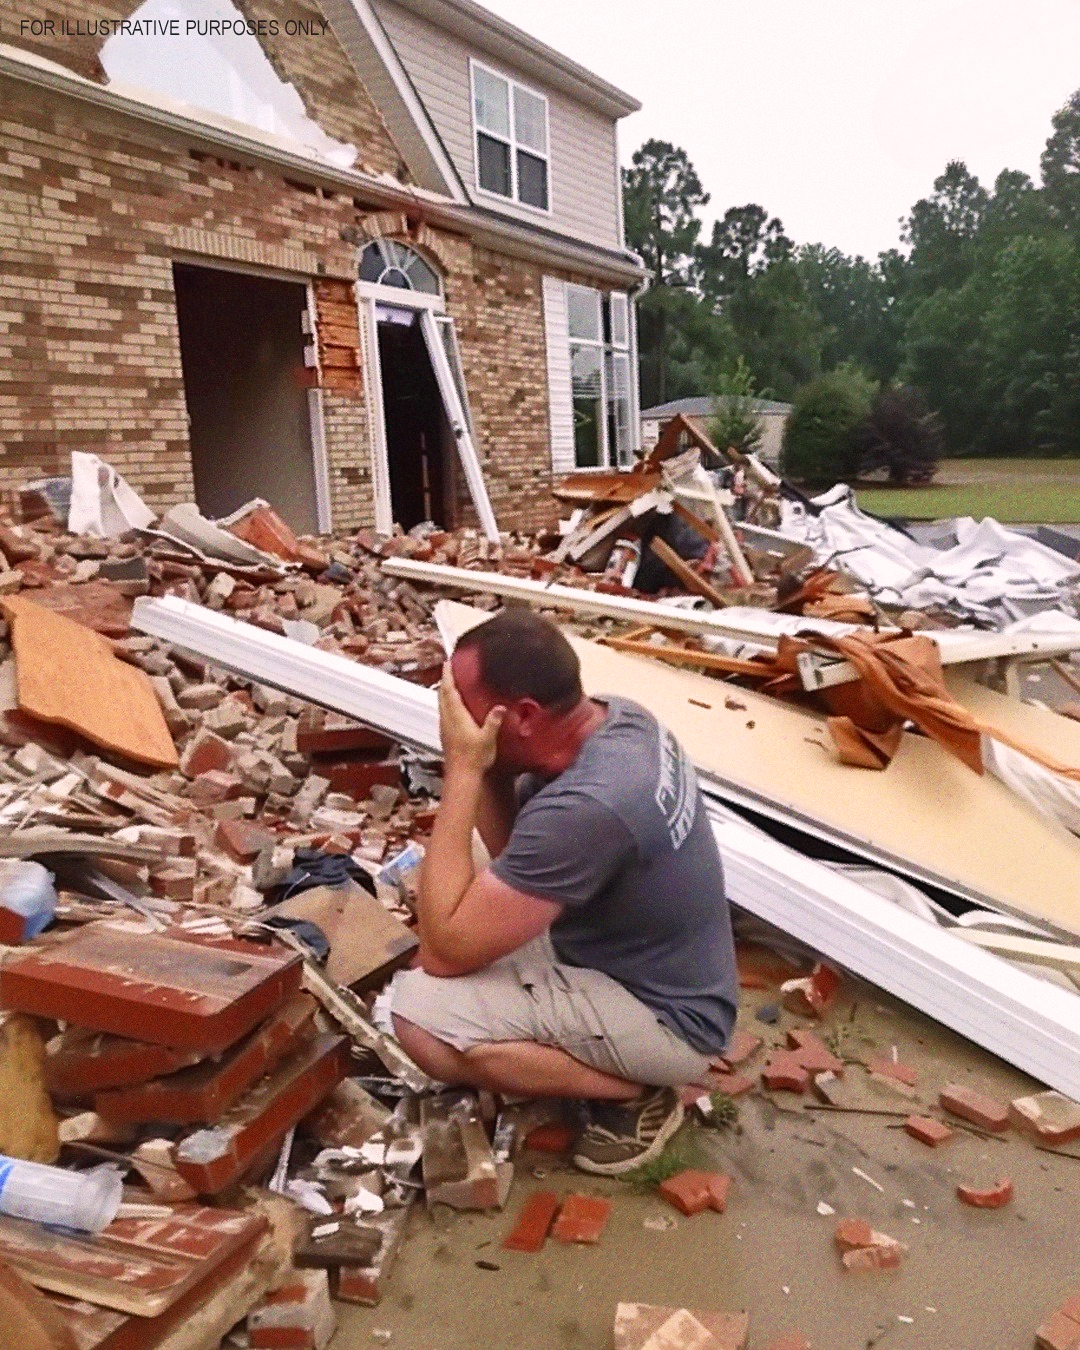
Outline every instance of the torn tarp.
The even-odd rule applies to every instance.
[[[858,509],[851,488],[841,484],[813,500],[822,509],[815,518],[795,504],[784,502],[783,533],[813,548],[820,564],[838,567],[859,580],[879,603],[912,609],[935,607],[997,627],[1051,606],[1074,611],[1073,589],[1080,579],[1080,564],[992,519],[961,518],[954,522],[958,544],[944,551],[918,543],[909,536]]]

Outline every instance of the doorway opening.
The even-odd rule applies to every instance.
[[[451,432],[417,310],[378,304],[376,314],[387,459],[393,520],[406,531],[428,519],[442,528],[452,528],[456,520],[455,472],[451,456],[446,453]]]
[[[173,263],[173,272],[196,504],[210,518],[225,517],[255,497],[264,498],[298,534],[315,534],[319,527],[310,407],[304,380],[304,316],[308,307],[306,285],[199,265]]]

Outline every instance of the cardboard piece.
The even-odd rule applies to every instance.
[[[94,744],[137,762],[160,768],[172,768],[178,764],[177,752],[151,681],[143,671],[118,659],[105,639],[76,622],[21,597],[5,597],[0,605],[12,624],[12,640],[16,658],[17,690],[20,710],[47,723],[59,724],[84,736]]]
[[[383,983],[390,973],[407,962],[419,944],[417,934],[384,908],[381,902],[355,883],[340,887],[319,886],[305,891],[275,906],[268,914],[312,921],[323,931],[330,945],[330,954],[324,969],[328,979],[339,985],[363,989]]]
[[[16,952],[0,968],[0,1005],[121,1035],[135,1028],[148,1041],[209,1054],[226,1049],[299,988],[303,965],[298,955],[285,949],[235,940],[201,938],[175,928],[161,933],[126,931],[107,922],[86,925],[50,943]]]

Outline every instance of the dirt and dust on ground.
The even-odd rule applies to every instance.
[[[1037,1326],[1080,1284],[1074,1237],[1080,1213],[1080,1159],[1045,1152],[1013,1129],[1001,1136],[970,1132],[953,1119],[953,1138],[933,1150],[909,1137],[901,1127],[907,1113],[936,1113],[939,1087],[953,1081],[980,1088],[1004,1103],[1039,1086],[970,1043],[869,986],[850,981],[818,1032],[845,1062],[844,1082],[861,1111],[823,1110],[818,1100],[781,1092],[740,1097],[737,1125],[717,1131],[689,1121],[669,1148],[688,1166],[719,1170],[733,1179],[726,1211],[685,1218],[658,1196],[655,1188],[583,1177],[565,1159],[522,1153],[506,1213],[459,1215],[444,1209],[414,1213],[406,1246],[380,1308],[342,1310],[338,1342],[346,1350],[380,1342],[403,1350],[608,1350],[616,1304],[633,1300],[679,1308],[748,1310],[753,1348],[799,1330],[817,1350],[1030,1350]],[[500,1248],[527,1196],[538,1189],[601,1195],[613,1199],[612,1217],[597,1246],[567,1246],[551,1241],[535,1256]],[[859,1217],[907,1246],[899,1270],[844,1271],[832,1234],[843,1217]],[[775,1001],[775,990],[745,991],[740,1024],[767,1043],[747,1070],[755,1078],[770,1045],[783,1045],[787,1029],[807,1024],[784,1011],[771,1027],[755,1019],[755,1008]],[[957,1184],[992,1185],[1007,1175],[1014,1182],[1015,1200],[1000,1210],[977,1210],[958,1201]],[[891,1054],[895,1045],[899,1060],[917,1072],[913,1095],[869,1078],[861,1061]]]

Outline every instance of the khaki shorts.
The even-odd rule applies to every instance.
[[[649,1086],[678,1086],[702,1080],[710,1062],[659,1021],[655,1013],[606,973],[559,963],[547,933],[476,973],[452,978],[438,978],[419,970],[400,971],[392,980],[384,1009],[408,1021],[462,1053],[480,1044],[505,1041],[534,1042],[560,1048],[591,1067],[627,1080]]]

